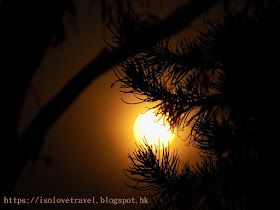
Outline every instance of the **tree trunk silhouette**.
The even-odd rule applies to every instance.
[[[26,163],[21,156],[22,148],[18,147],[20,141],[17,132],[18,122],[24,102],[26,93],[30,82],[33,76],[40,64],[44,56],[46,51],[50,45],[56,45],[64,40],[64,34],[63,15],[67,9],[73,16],[75,13],[75,8],[72,1],[61,1],[58,3],[54,1],[22,1],[18,0],[16,1],[2,1],[0,7],[0,49],[1,59],[0,63],[1,75],[1,87],[2,93],[1,103],[2,107],[1,112],[2,122],[4,122],[4,127],[2,127],[1,162],[4,177],[1,182],[1,194],[6,195],[11,195],[19,175]],[[32,145],[27,146],[32,148]]]

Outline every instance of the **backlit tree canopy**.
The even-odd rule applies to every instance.
[[[187,126],[191,126],[191,132],[187,140],[201,151],[203,162],[195,166],[186,165],[182,172],[178,171],[178,156],[166,150],[162,155],[162,161],[158,157],[158,151],[154,152],[149,145],[142,145],[129,157],[132,161],[132,167],[126,170],[128,176],[136,182],[135,189],[153,191],[156,199],[155,203],[160,207],[174,207],[194,209],[250,209],[260,205],[269,205],[268,192],[269,187],[264,184],[268,178],[266,172],[270,156],[268,146],[263,144],[266,134],[263,130],[266,116],[264,112],[271,104],[262,96],[272,91],[270,77],[277,64],[275,57],[276,46],[279,42],[279,32],[276,27],[279,23],[279,4],[275,1],[258,1],[248,3],[236,11],[226,8],[223,20],[203,19],[207,32],[202,32],[193,40],[186,38],[178,40],[176,47],[170,45],[169,39],[158,41],[148,49],[141,50],[134,56],[121,63],[119,68],[115,69],[122,92],[134,94],[140,102],[157,102],[157,114],[163,114],[173,129],[177,127],[182,133]],[[127,10],[115,24],[113,31],[116,44],[125,44],[136,35],[145,30],[145,26],[133,10]]]

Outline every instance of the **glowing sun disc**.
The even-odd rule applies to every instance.
[[[140,114],[136,119],[134,125],[133,132],[134,130],[134,135],[138,143],[143,143],[143,139],[146,139],[148,144],[154,146],[158,146],[159,142],[162,150],[162,145],[164,145],[164,148],[171,144],[172,141],[174,140],[175,134],[170,131],[170,126],[167,121],[165,124],[163,118],[162,117],[159,121],[159,117],[154,115],[153,110],[149,110],[143,114]]]

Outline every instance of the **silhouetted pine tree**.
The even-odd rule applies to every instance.
[[[153,150],[148,144],[139,145],[137,150],[129,157],[132,162],[131,168],[125,170],[126,175],[135,182],[134,189],[149,192],[155,203],[155,208],[169,209],[268,209],[272,194],[271,190],[272,178],[270,173],[271,159],[271,144],[263,142],[271,140],[272,135],[268,133],[268,121],[274,118],[267,113],[272,103],[267,94],[273,93],[273,74],[277,65],[277,53],[279,42],[279,3],[275,1],[248,1],[243,8],[237,11],[230,11],[228,1],[224,1],[226,12],[223,21],[211,20],[203,20],[208,30],[197,37],[192,41],[186,38],[179,41],[175,49],[169,46],[169,40],[160,41],[148,50],[139,52],[134,56],[122,63],[116,71],[122,92],[134,94],[142,102],[158,102],[156,114],[162,114],[170,124],[172,129],[176,128],[183,131],[186,126],[191,126],[191,133],[186,140],[200,150],[203,161],[195,166],[187,164],[182,171],[178,171],[179,156],[175,153],[170,153],[167,148],[159,156],[159,151]],[[129,39],[144,30],[145,26],[133,11],[127,10],[115,24],[114,32],[115,44],[122,44],[129,43]]]

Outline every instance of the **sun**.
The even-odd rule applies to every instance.
[[[175,134],[171,132],[169,123],[164,121],[163,117],[157,116],[152,112],[155,110],[150,110],[142,114],[141,114],[136,118],[133,129],[134,135],[138,143],[143,143],[143,139],[147,139],[146,140],[149,145],[156,146],[160,146],[161,149],[166,148],[174,140]]]

